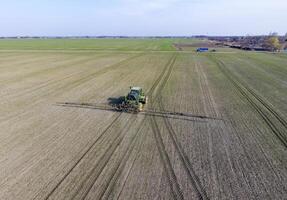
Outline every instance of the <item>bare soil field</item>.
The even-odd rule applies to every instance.
[[[0,199],[4,200],[47,199],[190,199],[287,199],[287,59],[286,55],[244,52],[232,53],[205,53],[201,54],[182,52],[151,52],[145,51],[127,52],[118,50],[113,52],[49,51],[30,52],[26,51],[6,51],[2,50],[0,56]],[[111,99],[126,95],[131,85],[143,87],[150,100],[144,109],[154,111],[135,114],[96,109],[96,107],[83,105],[105,104]],[[69,102],[72,106],[60,106],[60,102]]]
[[[176,43],[174,43],[174,46],[177,50],[182,51],[194,51],[198,48],[200,47],[204,47],[216,49],[222,51],[230,51],[234,50],[224,46],[221,44],[217,42],[213,41],[206,40],[200,39],[202,40],[197,39],[199,40],[193,40],[187,41],[183,40]]]

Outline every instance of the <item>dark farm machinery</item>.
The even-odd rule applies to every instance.
[[[110,111],[117,112],[121,112],[135,114],[142,114],[152,116],[171,118],[175,119],[188,120],[193,120],[190,118],[196,118],[210,120],[223,120],[218,118],[201,115],[195,115],[191,113],[185,113],[172,111],[162,110],[158,110],[154,108],[146,109],[145,106],[148,102],[148,98],[143,91],[142,87],[130,87],[130,91],[126,96],[114,99],[110,98],[112,100],[107,104],[84,103],[64,102],[56,103],[57,106],[70,107],[79,108],[92,109]]]

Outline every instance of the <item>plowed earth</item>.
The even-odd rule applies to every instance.
[[[0,52],[0,199],[7,200],[40,199],[202,199],[287,199],[287,57],[283,55],[249,53],[219,54],[201,54],[177,52],[72,52]],[[150,98],[145,109],[189,113],[189,116],[120,113],[84,107],[68,107],[58,106],[57,102],[89,103],[104,104],[111,98],[115,98],[127,94],[130,85],[141,86]]]

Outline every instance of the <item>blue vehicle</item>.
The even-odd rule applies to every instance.
[[[199,48],[195,51],[200,52],[208,52],[210,50],[207,48]]]

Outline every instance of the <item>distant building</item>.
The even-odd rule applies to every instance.
[[[206,52],[210,49],[208,48],[199,48],[195,51],[200,52]]]

